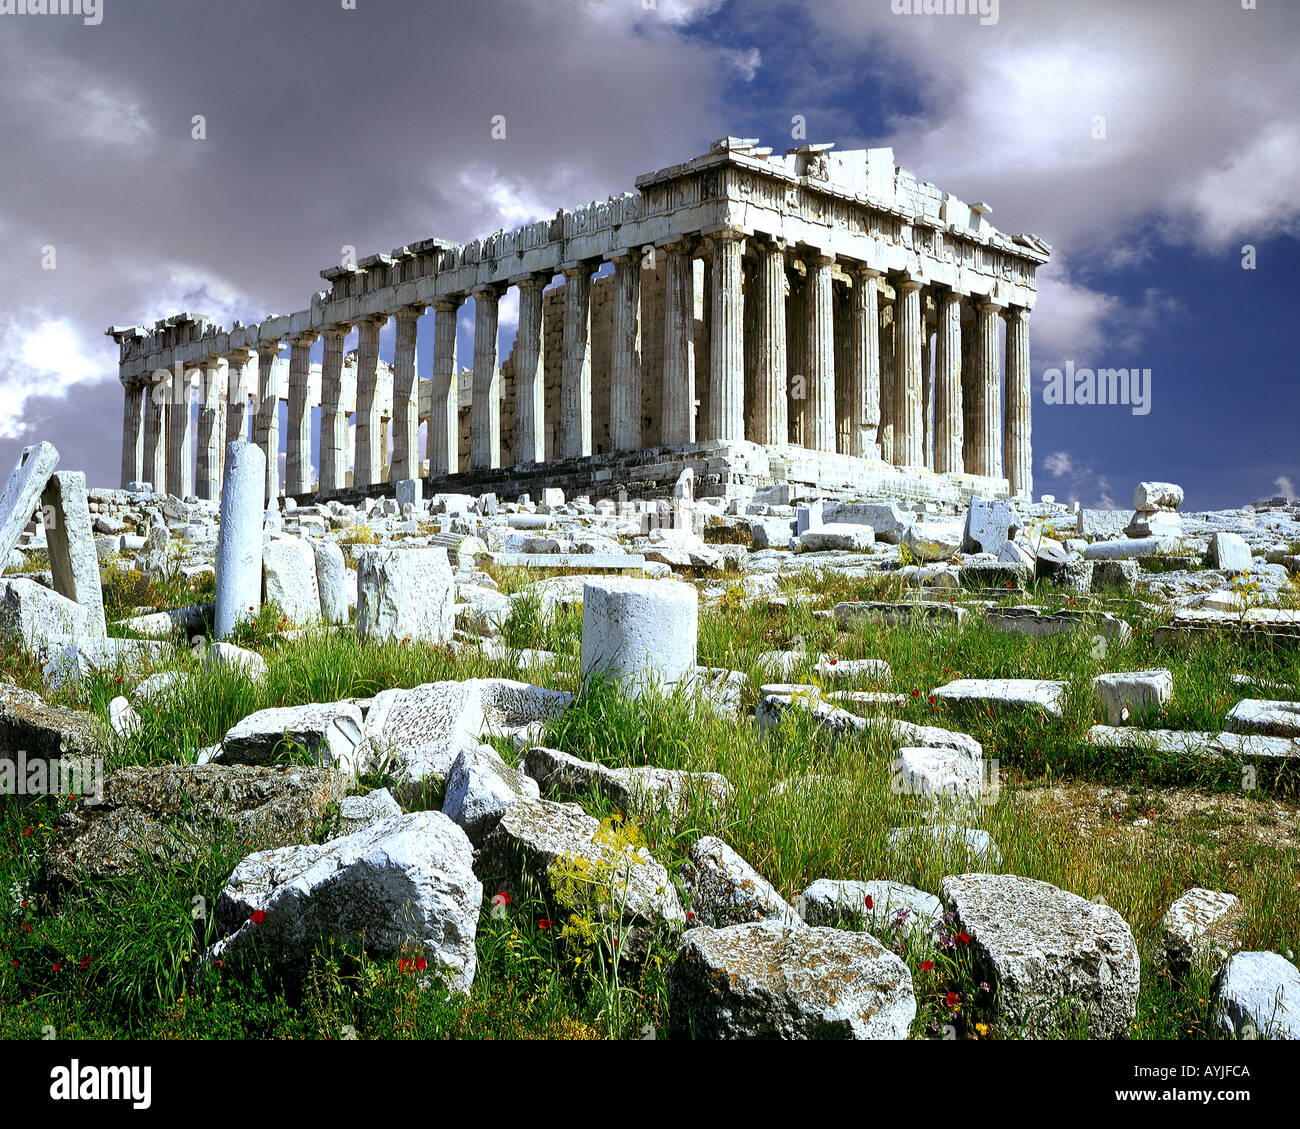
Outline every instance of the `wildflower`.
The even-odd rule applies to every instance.
[[[80,964],[80,968],[84,971],[88,969],[92,961],[92,957],[86,956],[81,959]]]
[[[52,967],[53,972],[57,973],[62,971],[62,964],[59,962],[53,962]]]
[[[931,694],[928,699],[930,705],[934,705],[937,701],[937,695]]]
[[[921,963],[921,967],[922,971],[927,973],[933,970],[934,966],[934,960],[928,960]]]
[[[250,916],[249,920],[255,925],[263,923],[266,918],[266,913],[262,910],[255,910]]]
[[[27,827],[24,831],[24,836],[29,836],[33,834],[33,827]]]
[[[502,906],[510,904],[510,897],[504,890],[493,896],[492,903],[495,906]]]
[[[981,1023],[977,1023],[975,1026],[978,1034],[982,1037],[987,1035],[989,1028],[987,1024]]]
[[[990,991],[990,985],[986,982],[981,982],[980,989],[986,993]]]
[[[543,930],[547,930],[553,923],[551,919],[541,918],[538,922],[538,926]]]
[[[415,967],[417,971],[424,971],[427,967],[427,963],[424,957],[418,957],[415,961]]]
[[[963,929],[962,931],[954,936],[955,941],[962,944],[970,944],[971,938],[967,931]]]
[[[688,920],[694,920],[696,916],[693,911],[688,911],[686,915]]]
[[[407,958],[399,958],[399,971],[403,973],[408,972],[413,962]]]
[[[913,697],[919,698],[921,695],[919,689],[913,689],[911,693]]]
[[[945,1006],[954,1010],[958,1007],[960,1000],[959,994],[949,990],[945,998]]]
[[[866,909],[871,910],[874,908],[874,905],[872,896],[868,894],[865,898],[865,903]]]

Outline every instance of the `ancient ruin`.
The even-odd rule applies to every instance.
[[[795,482],[826,496],[867,489],[916,500],[960,502],[974,495],[1031,497],[1029,315],[1035,303],[1035,270],[1049,259],[1050,247],[1035,235],[1006,236],[990,225],[988,204],[964,202],[896,166],[889,148],[836,152],[830,144],[807,144],[778,156],[755,140],[727,137],[702,156],[636,178],[636,191],[462,245],[432,238],[320,272],[328,284],[302,312],[224,328],[202,315],[179,314],[148,328],[114,326],[124,395],[122,485],[145,483],[175,496],[217,500],[226,442],[248,437],[266,453],[266,497],[390,492],[397,481],[428,477],[433,490],[493,491],[508,497],[554,485],[608,497],[618,490],[653,495],[691,468],[704,498]],[[519,288],[519,328],[511,355],[500,363],[498,305],[511,286]],[[473,369],[457,364],[456,312],[471,297],[475,306]],[[417,323],[433,309],[432,376],[417,377]],[[396,319],[394,364],[379,360],[380,330]],[[320,407],[319,474],[312,474],[312,410]],[[279,403],[288,400],[288,434],[280,437]],[[345,358],[344,339],[355,328],[359,347]],[[323,339],[323,364],[310,364],[310,349]],[[427,459],[419,459],[420,427],[427,427]],[[1002,320],[1006,322],[1005,366],[1000,365]]]

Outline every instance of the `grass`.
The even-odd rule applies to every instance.
[[[1147,727],[1212,730],[1243,693],[1230,676],[1242,672],[1283,683],[1300,699],[1300,664],[1295,650],[1244,649],[1229,635],[1158,648],[1152,634],[1162,618],[1131,595],[1109,609],[1133,624],[1131,640],[1098,648],[1091,630],[1041,640],[992,631],[973,613],[962,626],[860,624],[847,634],[821,612],[846,599],[898,599],[910,594],[896,573],[857,579],[806,570],[778,585],[789,605],[743,600],[735,589],[700,610],[699,663],[748,673],[743,712],[757,704],[762,652],[801,648],[807,656],[788,680],[817,684],[817,654],[888,660],[906,702],[888,715],[974,734],[1004,773],[996,802],[977,809],[968,825],[987,829],[1002,853],[1001,871],[1039,879],[1113,906],[1132,927],[1142,955],[1142,986],[1132,1038],[1215,1038],[1204,974],[1176,984],[1160,964],[1161,920],[1170,903],[1192,885],[1232,891],[1242,899],[1244,948],[1300,950],[1300,814],[1295,767],[1258,765],[1256,787],[1246,792],[1240,762],[1095,751],[1082,738],[1096,717],[1089,683],[1098,672],[1166,666],[1174,673],[1175,696]],[[0,1037],[35,1037],[48,1025],[62,1037],[199,1038],[637,1038],[670,1023],[666,978],[673,947],[660,940],[643,965],[623,967],[613,996],[611,949],[598,940],[584,946],[557,936],[566,909],[531,895],[494,916],[488,879],[477,941],[478,974],[467,998],[420,990],[409,970],[350,948],[319,948],[290,981],[254,969],[222,970],[196,988],[188,972],[213,936],[207,913],[242,850],[214,840],[188,868],[146,867],[54,906],[35,889],[40,859],[66,798],[11,799],[0,816]],[[887,878],[936,892],[944,876],[971,869],[968,860],[925,840],[891,849],[888,829],[920,822],[911,800],[890,790],[892,752],[877,731],[829,741],[807,714],[795,713],[769,734],[698,709],[680,695],[631,700],[597,685],[551,726],[546,743],[611,766],[652,765],[725,774],[737,791],[725,814],[703,804],[646,820],[639,832],[671,875],[700,835],[720,835],[791,901],[816,878]],[[365,645],[352,632],[316,632],[291,642],[280,637],[277,609],[267,608],[240,638],[267,658],[267,677],[256,685],[184,651],[172,665],[194,676],[186,692],[139,705],[141,731],[111,744],[107,767],[191,761],[239,719],[263,707],[352,698],[437,680],[522,675],[513,662],[419,644]],[[995,1020],[994,1002],[951,935],[935,946],[884,931],[880,935],[910,965],[918,997],[915,1038],[1014,1039],[1023,1034]],[[1071,684],[1065,716],[1055,720],[945,708],[929,691],[957,677],[1052,677]],[[509,649],[546,648],[560,657],[546,684],[577,691],[582,610],[545,614],[536,595],[518,600],[502,637]],[[146,585],[119,570],[110,574],[117,607],[201,602],[205,585]],[[100,712],[137,677],[110,670],[52,696],[57,703]],[[0,678],[38,689],[41,675],[30,655],[0,652]],[[504,592],[520,592],[546,573],[488,567]],[[601,792],[572,796],[598,818],[623,816]],[[1070,607],[1069,595],[1008,593],[1007,601]],[[833,688],[880,689],[848,679]]]

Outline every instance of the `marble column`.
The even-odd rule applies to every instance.
[[[836,452],[843,454],[852,454],[854,445],[853,386],[852,363],[848,356],[848,350],[852,319],[851,300],[851,285],[836,279],[833,284],[833,301]]]
[[[787,343],[787,442],[796,445],[805,445],[805,432],[808,400],[807,325],[807,275],[795,269],[792,261],[788,275],[789,287],[786,309]]]
[[[878,271],[862,265],[851,267],[852,288],[850,296],[849,338],[845,354],[849,369],[851,405],[851,453],[859,458],[880,459],[878,436],[880,421],[880,367],[878,301]]]
[[[168,398],[166,382],[169,376],[165,369],[151,373],[145,386],[144,427],[142,458],[144,479],[150,483],[156,492],[165,492],[167,485],[166,428],[166,413]]]
[[[610,417],[611,440],[613,451],[634,451],[640,449],[642,417],[640,286],[641,266],[641,252],[637,247],[614,258],[614,273],[611,334],[611,384]]]
[[[743,330],[744,307],[742,258],[744,250],[743,231],[729,230],[711,236],[712,268],[711,272],[710,383],[708,435],[712,440],[731,441],[744,440],[744,353]]]
[[[903,467],[923,467],[923,437],[921,379],[921,342],[922,324],[920,300],[920,280],[905,276],[895,279],[895,370],[893,411],[894,419],[894,464]]]
[[[684,242],[666,245],[666,267],[662,401],[662,441],[664,445],[692,444],[695,440],[694,306],[694,271],[690,245]]]
[[[887,304],[882,304],[879,309],[879,362],[880,380],[879,388],[880,414],[880,424],[878,435],[882,462],[894,464],[894,360],[895,335],[894,330],[894,301]]]
[[[937,473],[961,473],[963,469],[963,425],[961,371],[961,341],[960,299],[953,291],[945,290],[938,294],[938,320],[936,329],[934,468]]]
[[[123,426],[123,443],[121,469],[121,488],[125,490],[129,483],[141,481],[143,473],[143,449],[142,384],[137,380],[132,379],[123,382],[124,407]]]
[[[193,370],[180,366],[179,372],[173,371],[169,390],[168,423],[167,492],[178,499],[193,495],[193,475],[192,468],[194,431],[192,414],[191,393]]]
[[[1001,438],[999,392],[999,360],[998,327],[1000,308],[996,303],[981,300],[976,302],[976,321],[972,384],[977,399],[974,407],[976,428],[974,473],[996,478],[1002,476]]]
[[[226,425],[225,440],[227,444],[234,441],[249,441],[250,436],[252,381],[249,365],[254,353],[247,349],[238,349],[227,355],[228,371]]]
[[[816,450],[833,453],[835,449],[835,391],[832,268],[834,257],[813,251],[805,259],[807,274],[806,290],[807,408],[805,417],[804,446]]]
[[[931,328],[926,313],[928,303],[928,293],[923,291],[921,310],[922,317],[921,354],[922,424],[922,455],[923,465],[928,469],[933,469],[933,439],[934,435],[932,369],[932,355],[930,338]]]
[[[311,440],[310,351],[316,339],[315,332],[293,336],[290,340],[290,351],[288,385],[288,432],[286,438],[285,492],[289,495],[308,494],[312,489],[311,458]]]
[[[389,482],[420,477],[418,429],[419,424],[417,340],[418,321],[425,311],[423,304],[401,308],[397,313],[393,375],[393,449]]]
[[[431,477],[459,473],[459,439],[457,351],[457,314],[465,299],[465,295],[452,295],[432,303],[435,313],[435,333],[432,384],[432,413],[428,433],[428,447]]]
[[[344,409],[343,384],[344,340],[350,330],[348,326],[331,326],[323,330],[320,433],[320,465],[319,488],[322,493],[340,490],[346,486],[350,457],[348,414]]]
[[[1006,471],[1012,493],[1028,499],[1032,498],[1031,413],[1031,393],[1029,330],[1029,310],[1022,307],[1010,306],[1005,313],[1007,332],[1004,415],[1004,444]]]
[[[496,468],[500,466],[500,387],[498,330],[501,287],[490,286],[474,291],[475,315],[474,356],[472,389],[470,467],[474,469]]]
[[[362,319],[358,323],[357,395],[356,410],[355,455],[353,474],[353,485],[359,487],[369,487],[381,482],[381,468],[382,424],[378,391],[379,342],[382,327],[386,324],[389,315],[382,314]]]
[[[976,412],[977,403],[983,401],[976,391],[974,378],[975,320],[973,316],[967,316],[961,324],[961,374],[963,430],[962,437],[962,455],[964,472],[973,474],[976,463],[975,451],[979,429]],[[961,308],[973,315],[973,308],[969,304],[969,299],[962,297]]]
[[[562,357],[559,432],[561,458],[585,457],[592,453],[591,353],[590,308],[591,276],[595,267],[592,263],[584,262],[566,267],[563,271],[565,280],[562,331]]]
[[[543,332],[544,291],[550,279],[548,275],[533,275],[519,282],[519,315],[513,356],[515,367],[515,436],[514,449],[515,463],[520,466],[545,461],[545,398]]]
[[[205,362],[201,371],[202,382],[198,424],[195,492],[200,499],[211,501],[219,500],[221,485],[221,457],[224,444],[224,434],[221,425],[221,406],[226,397],[227,372],[222,358],[212,357]]]
[[[259,399],[255,422],[255,443],[266,455],[264,504],[269,508],[280,493],[279,451],[280,447],[279,422],[279,407],[282,396],[280,369],[276,362],[281,344],[279,340],[261,342],[257,348],[258,359]]]
[[[785,445],[789,438],[786,300],[787,288],[784,244],[765,241],[757,244],[757,264],[755,274],[754,323],[755,384],[752,427],[748,438],[757,443],[771,445]]]

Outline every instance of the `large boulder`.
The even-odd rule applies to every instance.
[[[454,579],[445,548],[426,547],[405,549],[373,549],[362,552],[358,570],[358,596],[357,629],[361,638],[379,642],[405,639],[436,644],[450,640],[455,630]]]
[[[1221,964],[1239,948],[1238,931],[1242,915],[1239,899],[1231,894],[1193,887],[1173,903],[1162,922],[1166,961],[1175,976],[1185,976],[1196,963]]]
[[[244,718],[228,731],[222,741],[222,753],[214,759],[220,764],[268,764],[298,748],[318,764],[328,767],[338,767],[347,777],[354,777],[359,769],[358,750],[363,738],[363,721],[360,709],[353,703],[339,702],[263,709]]]
[[[1036,1039],[1071,1030],[1082,1019],[1092,1039],[1116,1038],[1128,1034],[1135,1018],[1140,974],[1140,957],[1129,926],[1115,910],[1043,882],[1011,875],[972,873],[943,879],[940,895],[954,916],[953,930],[969,933],[972,956],[982,978],[992,983],[1007,1022]]]
[[[268,542],[263,549],[263,572],[264,600],[278,604],[287,619],[294,625],[311,625],[321,622],[321,603],[317,578],[316,555],[310,542],[303,538],[284,537]]]
[[[669,1001],[674,1035],[708,1039],[906,1039],[916,1012],[916,1000],[908,967],[870,934],[809,927],[790,928],[772,920],[720,928],[695,928],[685,935],[669,976]]]
[[[320,845],[293,846],[249,855],[232,873],[216,905],[217,924],[229,934],[213,946],[208,957],[230,962],[246,955],[258,964],[305,973],[316,945],[333,940],[362,944],[371,957],[425,959],[430,971],[441,972],[451,990],[468,993],[476,970],[475,938],[483,891],[472,870],[473,849],[465,833],[441,812],[421,811],[379,822],[351,835]]]
[[[0,638],[20,645],[43,659],[48,658],[49,640],[53,637],[90,637],[91,631],[87,609],[67,598],[27,578],[0,580]]]
[[[800,916],[750,864],[718,837],[708,836],[696,841],[680,871],[687,894],[693,925],[719,927],[763,920],[775,921],[792,928],[803,925]]]
[[[459,752],[448,773],[442,811],[465,831],[475,846],[495,827],[512,803],[520,799],[537,799],[541,795],[537,781],[524,773],[507,765],[491,745],[484,744],[473,748],[466,747]]]

